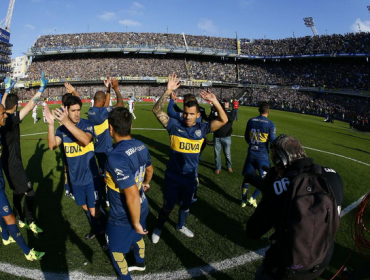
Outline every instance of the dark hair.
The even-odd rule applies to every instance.
[[[268,102],[264,101],[262,101],[259,106],[259,113],[262,114],[266,114],[270,108],[270,106]]]
[[[190,107],[188,108],[196,106],[197,113],[198,113],[200,112],[199,105],[197,101],[189,101],[185,103],[184,107]]]
[[[79,107],[82,107],[82,103],[80,98],[76,96],[72,96],[74,95],[67,97],[66,102],[65,100],[64,106],[68,108],[72,106],[77,104],[81,106]]]
[[[14,106],[18,104],[18,100],[19,100],[17,95],[15,94],[9,94],[6,99],[5,104],[5,109],[8,110],[12,109]]]
[[[190,101],[197,101],[195,96],[192,94],[185,94],[183,97],[184,102],[185,100]]]
[[[123,107],[118,107],[114,109],[109,113],[108,117],[108,121],[109,123],[112,127],[115,133],[116,133],[120,136],[126,136],[130,135],[131,132],[132,116],[128,109]]]
[[[102,91],[97,91],[94,96],[94,102],[96,103],[101,101],[104,100],[105,96],[105,93]]]
[[[62,103],[65,107],[66,106],[65,103],[68,97],[73,96],[73,94],[71,93],[65,93],[62,97]]]

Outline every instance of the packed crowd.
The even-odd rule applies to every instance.
[[[93,54],[89,55],[85,54],[76,56],[72,55],[55,56],[47,59],[38,59],[33,61],[28,71],[28,80],[39,80],[41,69],[44,69],[48,77],[52,79],[65,79],[73,77],[79,80],[98,80],[107,73],[120,77],[124,76],[139,77],[164,77],[174,69],[179,76],[184,79],[192,79],[233,83],[238,82],[263,85],[284,85],[288,86],[295,85],[309,87],[344,88],[366,90],[370,89],[370,69],[367,62],[362,59],[353,59],[337,58],[308,60],[304,59],[300,60],[262,61],[257,60],[244,62],[238,62],[207,58],[182,57],[174,55],[133,55],[111,54]]]
[[[334,112],[335,117],[344,120],[350,120],[359,116],[369,119],[370,113],[370,99],[368,98],[355,97],[339,95],[309,92],[305,92],[280,88],[258,88],[253,89],[244,96],[244,104],[257,105],[262,99],[272,104],[273,108],[325,116],[326,117],[330,112]]]
[[[105,32],[103,33],[86,33],[70,34],[50,35],[40,36],[33,46],[33,51],[42,48],[69,47],[90,46],[94,46],[94,47],[111,45],[142,46],[169,46],[181,48],[185,48],[184,36],[188,46],[196,48],[226,49],[231,50],[236,50],[236,39],[230,38],[188,35],[164,33],[147,33],[125,32]]]
[[[250,43],[246,43],[242,44],[242,53],[247,55],[258,56],[283,56],[292,55],[315,54],[327,54],[350,53],[370,53],[370,33],[366,32],[362,32],[360,33],[350,33],[343,35],[339,34],[315,36],[310,36],[295,38],[289,38],[277,40],[263,39],[254,40]]]

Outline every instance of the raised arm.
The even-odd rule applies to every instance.
[[[200,92],[201,97],[205,100],[213,103],[214,108],[215,108],[218,113],[218,114],[217,118],[211,121],[210,126],[210,130],[211,132],[215,131],[219,129],[228,122],[228,118],[226,113],[219,102],[214,94],[210,92],[206,92],[204,90]]]
[[[16,83],[16,81],[12,80],[10,76],[7,76],[4,81],[5,88],[5,92],[2,99],[2,104],[4,107],[5,109],[5,103],[7,96],[11,91],[11,90],[14,86]]]
[[[42,70],[41,77],[40,87],[38,91],[33,97],[26,105],[26,106],[21,109],[19,115],[21,121],[23,120],[25,116],[29,113],[40,100],[40,98],[44,91],[48,83],[48,79],[45,79],[45,74]]]
[[[109,106],[110,98],[111,83],[112,83],[110,76],[107,76],[107,80],[104,81],[104,85],[106,86],[107,90],[106,89],[105,102],[104,107],[108,107]]]
[[[114,108],[119,107],[123,107],[124,105],[122,97],[120,93],[119,88],[118,80],[115,78],[113,78],[112,84],[112,88],[113,88],[116,94],[117,100],[117,104],[116,104],[113,106]]]
[[[48,145],[50,150],[55,150],[61,143],[61,138],[55,135],[54,128],[54,123],[55,119],[53,115],[51,113],[48,106],[44,106],[46,120],[48,124]]]
[[[69,83],[65,82],[67,83],[64,83],[64,85],[66,89],[67,93],[71,93],[75,96],[79,97],[80,98],[79,94],[77,92],[73,86]]]
[[[178,111],[174,110],[175,102],[177,95],[175,92],[172,92],[170,96],[171,96],[171,98],[167,108],[167,113],[170,118],[172,118],[176,119],[180,121],[182,121],[182,114],[180,112],[182,112],[182,109],[179,113]]]
[[[63,106],[62,105],[62,110],[57,108],[56,110],[52,110],[52,113],[55,119],[59,120],[61,124],[65,126],[69,132],[73,133],[72,134],[81,144],[84,148],[86,146],[91,142],[92,136],[91,134],[80,129],[69,119],[67,110],[68,109]]]
[[[168,82],[166,91],[165,91],[154,106],[152,111],[155,115],[161,124],[166,128],[169,121],[169,117],[163,110],[164,103],[173,91],[180,87],[180,82],[181,78],[177,78],[177,76],[174,72],[173,74],[168,76]]]

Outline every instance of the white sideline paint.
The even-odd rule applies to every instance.
[[[188,269],[184,269],[176,271],[170,272],[147,274],[139,276],[132,276],[133,279],[138,280],[161,279],[165,280],[170,279],[185,279],[207,275],[213,272],[221,271],[233,268],[239,266],[261,259],[264,255],[268,247],[265,247],[254,252],[252,251],[241,256],[209,264],[204,266]],[[113,280],[117,279],[116,277],[96,276],[89,275],[79,271],[75,271],[68,273],[60,273],[43,272],[37,269],[30,269],[0,262],[0,271],[14,275],[19,277],[23,277],[36,280],[40,279],[51,280],[73,280],[77,279],[96,280]],[[370,164],[365,163],[345,156],[308,147],[304,147],[304,148],[344,158],[370,167]],[[342,210],[341,217],[347,214],[360,204],[365,195]],[[160,130],[167,131],[164,129],[138,128],[132,128],[138,130]],[[47,133],[37,133],[33,134],[20,135],[22,136],[30,136],[43,134]],[[231,136],[244,138],[244,136],[236,135]]]

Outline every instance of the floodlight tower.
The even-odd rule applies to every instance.
[[[11,21],[14,7],[15,1],[16,0],[10,0],[8,9],[6,18],[4,19],[0,22],[0,27],[9,32],[10,32]]]
[[[315,27],[314,21],[312,17],[308,17],[303,19],[304,20],[304,24],[308,27],[310,27],[312,31],[314,36],[318,36],[319,35]]]
[[[367,6],[368,11],[370,12],[370,6]]]

